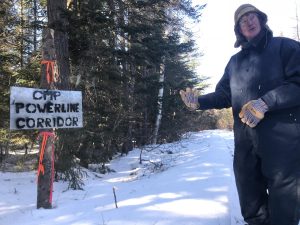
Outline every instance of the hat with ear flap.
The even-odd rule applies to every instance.
[[[254,12],[258,14],[260,22],[262,27],[267,27],[267,29],[269,29],[267,25],[266,26],[267,20],[267,15],[263,12],[258,9],[254,6],[250,4],[244,4],[240,6],[239,6],[235,12],[234,17],[234,29],[236,37],[236,41],[234,45],[236,48],[240,46],[241,44],[242,43],[247,41],[243,35],[241,34],[239,25],[239,21],[243,15],[244,15],[250,12]]]

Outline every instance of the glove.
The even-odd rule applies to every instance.
[[[268,110],[268,107],[265,102],[261,99],[257,99],[259,100],[254,100],[250,101],[243,106],[241,112],[239,113],[239,117],[240,117],[242,122],[245,123],[252,128],[256,126],[264,117],[265,112],[269,111]]]
[[[180,90],[180,95],[182,100],[186,106],[190,111],[194,111],[198,109],[200,106],[198,101],[198,97],[200,96],[199,90],[196,89],[186,88],[186,91],[182,90]]]

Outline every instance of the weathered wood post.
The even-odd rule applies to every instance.
[[[82,103],[82,95],[81,91],[70,91],[68,86],[69,70],[66,36],[64,36],[62,31],[53,30],[49,28],[43,31],[41,73],[41,78],[40,89],[35,88],[15,87],[10,87],[10,130],[39,129],[40,150],[37,183],[37,208],[52,208],[52,199],[54,172],[54,150],[57,137],[54,132],[54,129],[69,128],[79,128],[83,127]],[[50,3],[56,2],[59,6],[60,0],[54,0]]]
[[[67,0],[47,0],[47,6],[48,28],[43,31],[42,64],[41,88],[49,90],[50,89],[70,90],[69,81],[70,72],[69,63],[68,38],[66,29],[68,22],[66,16],[64,16],[64,12],[67,8]],[[55,136],[53,130],[50,130],[40,133],[41,139],[41,145],[38,175],[38,187],[37,208],[43,207],[44,208],[52,208],[52,192],[54,173],[54,144]],[[72,124],[76,127],[79,124]]]
[[[39,132],[40,145],[39,160],[38,170],[37,189],[37,208],[43,208],[47,209],[52,208],[52,194],[53,190],[54,168],[54,153],[55,147],[54,143],[55,135],[53,129]],[[41,80],[40,87],[47,90],[54,89],[54,82],[57,77],[56,57],[54,43],[54,31],[48,28],[43,30],[42,49],[42,57]]]
[[[37,202],[37,208],[43,208],[48,209],[52,208],[52,195],[53,189],[54,167],[54,134],[53,132],[49,132],[43,131],[44,132],[40,132],[40,139],[41,139],[39,160],[38,171],[38,175]]]

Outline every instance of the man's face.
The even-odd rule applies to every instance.
[[[259,19],[257,13],[249,12],[251,13],[245,13],[247,14],[243,15],[239,21],[239,24],[241,32],[243,35],[248,41],[253,39],[256,35],[258,35],[261,30],[261,27]]]

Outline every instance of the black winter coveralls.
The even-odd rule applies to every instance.
[[[271,32],[263,29],[264,35],[258,42],[248,46],[232,56],[225,69],[224,75],[216,86],[215,92],[199,97],[200,109],[225,108],[232,107],[234,119],[234,134],[235,140],[234,169],[236,182],[242,214],[245,221],[250,225],[298,225],[300,211],[300,43],[290,39],[281,37],[273,37]],[[238,115],[243,105],[249,101],[261,98],[268,104],[269,109],[264,118],[254,129],[242,123]]]

